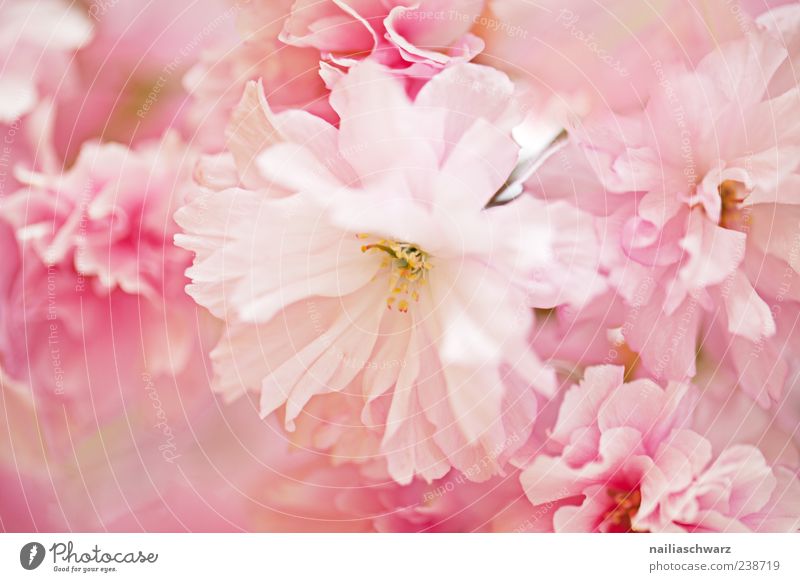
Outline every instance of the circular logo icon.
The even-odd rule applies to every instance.
[[[30,542],[23,546],[20,552],[20,562],[23,568],[27,570],[33,570],[40,566],[44,559],[46,552],[44,546],[37,542]]]

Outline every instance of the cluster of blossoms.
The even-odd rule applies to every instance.
[[[14,531],[531,531],[668,532],[797,531],[800,527],[800,164],[800,5],[783,1],[666,0],[656,7],[634,1],[404,0],[197,0],[145,6],[135,2],[76,3],[65,0],[13,0],[0,7],[4,66],[0,75],[0,350],[0,529]]]

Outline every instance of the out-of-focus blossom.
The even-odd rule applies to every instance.
[[[519,481],[519,472],[515,470],[480,483],[473,482],[462,473],[453,471],[430,484],[418,479],[408,485],[400,485],[392,481],[378,481],[367,479],[354,465],[335,467],[319,462],[296,466],[289,479],[279,480],[278,495],[275,486],[263,491],[263,505],[267,508],[261,513],[258,528],[270,531],[339,531],[420,532],[468,532],[547,531],[552,522],[551,511],[533,507],[526,497]]]
[[[244,39],[240,44],[233,46],[226,44],[205,51],[197,65],[192,68],[184,78],[184,85],[192,97],[187,113],[189,121],[196,127],[196,141],[207,151],[217,151],[225,146],[225,130],[231,114],[241,97],[248,82],[252,80],[261,80],[266,88],[272,106],[277,110],[300,107],[317,115],[333,121],[335,116],[327,100],[328,90],[319,72],[320,60],[319,53],[314,49],[282,45],[275,36],[262,33]]]
[[[59,512],[54,492],[55,468],[50,465],[47,458],[47,449],[40,437],[33,400],[27,387],[7,377],[0,368],[0,434],[4,435],[0,440],[0,519],[0,530],[7,532],[46,531],[63,531],[67,526]],[[0,241],[14,236],[6,225],[0,224]],[[14,268],[16,264],[12,261],[1,266]],[[4,310],[0,309],[0,318],[5,316]]]
[[[77,51],[91,40],[93,33],[92,23],[75,3],[58,0],[21,0],[14,2],[4,2],[0,8],[0,48],[4,57],[0,69],[0,199],[4,198],[20,186],[14,175],[14,168],[22,164],[54,169],[59,165],[51,144],[55,102],[64,96],[83,93],[74,60]]]
[[[645,105],[658,80],[659,68],[682,64],[693,65],[717,45],[737,38],[757,28],[753,18],[769,7],[786,4],[787,0],[750,0],[731,2],[700,0],[665,0],[649,3],[633,3],[626,0],[613,0],[601,3],[581,0],[522,2],[515,0],[491,0],[489,13],[483,17],[474,31],[487,42],[483,57],[487,64],[514,71],[515,80],[528,83],[537,90],[545,101],[552,95],[573,115],[582,116],[593,111],[609,109],[619,112],[640,109]]]
[[[186,253],[169,244],[176,229],[171,216],[182,201],[185,191],[191,184],[190,177],[195,158],[174,134],[168,134],[163,141],[132,150],[118,144],[87,143],[73,167],[65,173],[45,174],[20,170],[18,174],[25,187],[7,199],[2,216],[15,227],[19,241],[30,245],[42,263],[49,265],[69,264],[101,292],[108,292],[118,287],[128,294],[141,294],[153,299],[164,288],[166,275],[179,270],[186,260]]]
[[[785,46],[789,56],[777,69],[770,82],[770,93],[777,95],[797,87],[799,81],[797,71],[800,58],[800,7],[795,3],[786,3],[786,5],[764,12],[757,19],[758,26],[769,33],[779,42]]]
[[[75,166],[65,173],[18,172],[23,188],[5,200],[0,214],[12,230],[4,230],[3,245],[7,265],[2,274],[0,365],[7,377],[33,391],[39,413],[51,422],[44,423],[45,436],[56,449],[70,446],[60,433],[66,426],[80,436],[131,408],[133,396],[142,394],[142,374],[171,375],[185,369],[193,350],[199,348],[195,306],[182,291],[182,272],[190,261],[189,254],[170,244],[176,228],[171,216],[181,202],[182,188],[189,184],[194,155],[171,134],[162,141],[133,151],[116,144],[86,144]]]
[[[4,493],[0,500],[0,518],[6,531],[147,531],[151,532],[288,531],[360,531],[426,532],[447,531],[546,531],[551,521],[548,513],[532,506],[521,488],[517,469],[482,483],[473,483],[465,474],[454,471],[430,484],[417,480],[405,487],[390,480],[366,477],[356,464],[332,465],[326,454],[300,450],[290,444],[276,421],[263,422],[250,401],[242,399],[228,406],[216,401],[209,391],[188,397],[180,392],[180,386],[158,381],[148,389],[156,392],[158,408],[152,406],[126,414],[125,430],[107,422],[94,434],[76,440],[69,455],[51,455],[32,464],[4,462],[0,477]],[[25,420],[28,430],[36,434],[36,418],[32,410]],[[469,472],[484,470],[478,463]],[[163,425],[169,426],[170,434],[164,434]],[[14,432],[22,439],[24,430]],[[15,442],[16,452],[23,448]]]
[[[702,357],[698,363],[698,374],[693,381],[700,389],[698,401],[693,413],[693,429],[704,436],[711,444],[713,453],[718,454],[731,445],[738,444],[757,446],[769,464],[778,464],[794,468],[800,467],[800,440],[795,430],[798,410],[796,403],[787,398],[776,411],[765,410],[740,390],[735,390],[736,376],[731,368],[718,365],[718,361],[709,357]]]
[[[75,80],[66,73],[70,68],[75,51],[90,41],[92,34],[92,25],[84,13],[72,3],[60,0],[20,0],[4,3],[0,9],[0,48],[3,54],[3,65],[0,69],[0,123],[10,123],[31,112],[41,99],[49,97]]]
[[[93,41],[77,53],[74,64],[77,83],[86,90],[59,93],[54,132],[54,148],[71,165],[86,140],[96,139],[117,142],[127,145],[160,138],[167,129],[178,130],[186,140],[196,145],[197,126],[188,119],[187,93],[182,84],[183,77],[196,63],[209,44],[231,42],[237,37],[234,28],[237,11],[224,0],[179,0],[170,2],[88,1],[86,11],[95,31]]]
[[[677,531],[795,531],[799,521],[800,482],[794,472],[782,466],[770,467],[757,447],[746,445],[731,445],[713,457],[711,443],[689,428],[693,399],[686,384],[671,383],[665,390],[648,379],[623,384],[623,367],[606,366],[587,369],[583,382],[566,393],[551,439],[560,450],[557,456],[538,456],[520,477],[529,498],[535,506],[558,501],[565,504],[554,512],[553,523],[556,531],[658,532]]]

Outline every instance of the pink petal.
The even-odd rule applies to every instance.
[[[774,335],[776,330],[774,322],[769,305],[761,298],[753,288],[746,276],[740,272],[736,272],[733,276],[729,290],[725,298],[725,304],[728,316],[728,331],[733,334],[741,336],[756,342],[762,339]]]

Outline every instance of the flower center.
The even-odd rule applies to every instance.
[[[641,504],[641,494],[639,490],[630,491],[626,491],[613,488],[608,488],[607,493],[615,505],[609,512],[607,512],[605,517],[611,526],[611,531],[622,532],[633,532],[638,531],[632,525],[632,521],[638,512]]]
[[[743,227],[748,220],[747,211],[741,207],[744,201],[745,189],[743,183],[732,180],[726,180],[718,185],[718,190],[722,203],[719,225],[724,228],[737,230]]]
[[[382,239],[376,242],[362,245],[361,249],[363,253],[372,252],[383,253],[381,268],[389,272],[390,294],[386,299],[388,309],[392,309],[395,304],[400,312],[407,314],[410,300],[415,302],[419,301],[419,287],[425,283],[427,273],[432,267],[430,255],[412,243]],[[357,237],[362,240],[371,238],[370,234],[358,234]]]

